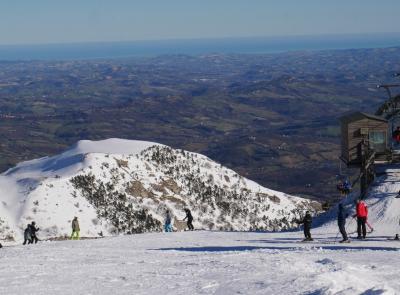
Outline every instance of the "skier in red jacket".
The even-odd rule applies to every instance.
[[[365,239],[366,237],[366,225],[368,214],[368,210],[366,205],[362,200],[358,199],[356,205],[356,213],[353,217],[357,217],[357,232],[358,234],[357,239]]]

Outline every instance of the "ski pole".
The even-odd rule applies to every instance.
[[[372,226],[370,225],[368,221],[366,221],[366,225],[367,225],[371,232],[371,234],[374,230]]]
[[[340,232],[341,231],[338,231],[335,238],[334,243],[336,243],[338,236]]]

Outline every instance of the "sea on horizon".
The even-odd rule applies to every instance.
[[[400,33],[389,33],[383,34],[343,35],[311,36],[275,37],[261,37],[205,39],[143,41],[121,42],[103,42],[56,44],[21,45],[0,45],[0,61],[35,60],[71,60],[149,57],[162,55],[177,54],[195,55],[216,53],[223,54],[261,54],[278,53],[294,51],[349,49],[395,47],[400,46]]]

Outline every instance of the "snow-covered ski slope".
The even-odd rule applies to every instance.
[[[111,139],[101,142],[82,140],[63,153],[52,157],[46,157],[24,162],[0,175],[0,230],[3,236],[21,240],[23,228],[34,219],[42,229],[42,236],[54,237],[67,233],[68,223],[74,215],[80,216],[80,222],[87,230],[87,234],[95,235],[102,231],[102,227],[92,223],[97,218],[95,208],[83,198],[76,200],[71,197],[71,186],[68,181],[70,177],[90,166],[91,162],[87,156],[96,153],[107,153],[135,154],[155,144],[150,142],[133,141],[118,139]]]
[[[0,261],[5,267],[0,268],[0,294],[35,294],[194,294],[338,294],[345,295],[400,294],[400,284],[398,271],[400,242],[387,239],[399,233],[400,199],[396,198],[400,187],[400,166],[393,165],[380,168],[380,175],[370,189],[366,201],[369,208],[369,221],[374,227],[374,232],[361,241],[355,239],[356,222],[350,216],[347,221],[347,229],[352,240],[350,244],[340,244],[336,220],[336,208],[315,220],[316,227],[312,231],[314,242],[300,242],[303,237],[302,231],[272,233],[268,232],[250,232],[206,231],[163,233],[148,233],[79,241],[40,242],[36,245],[23,246],[10,242],[0,251]],[[88,154],[85,149],[84,159],[68,165],[59,164],[62,169],[47,172],[43,163],[32,162],[45,174],[32,174],[31,165],[26,163],[20,165],[4,174],[3,181],[18,183],[17,190],[12,186],[2,192],[9,195],[24,196],[23,192],[28,192],[28,197],[39,188],[47,186],[28,182],[33,188],[26,190],[25,179],[50,178],[53,188],[58,186],[56,182],[75,174],[76,168],[81,174],[89,164],[95,170],[94,160],[102,154]],[[11,202],[3,212],[13,212],[12,218],[23,206]],[[354,201],[350,198],[343,200],[350,215],[354,212]],[[110,158],[109,165],[116,161],[110,155],[99,162]],[[66,212],[70,215],[80,214],[76,211]],[[45,224],[46,219],[34,216]],[[286,195],[275,193],[282,199]],[[89,216],[87,224],[93,226]],[[54,173],[61,177],[55,178]]]
[[[278,230],[295,226],[294,220],[299,218],[307,208],[313,211],[319,206],[314,202],[265,188],[216,163],[202,155],[174,149],[156,143],[118,139],[108,139],[100,141],[80,141],[62,154],[24,162],[0,175],[0,238],[11,238],[20,242],[25,225],[34,219],[41,229],[39,234],[42,239],[70,235],[70,222],[75,215],[79,218],[82,236],[93,237],[123,233],[135,233],[161,230],[164,221],[166,208],[171,211],[176,219],[184,219],[183,207],[190,207],[195,218],[194,226],[199,229],[246,230],[255,229]]]
[[[336,235],[326,234],[313,234],[318,241],[311,243],[301,243],[302,232],[275,233],[195,231],[195,232],[161,233],[149,233],[91,240],[51,242],[41,242],[36,245],[6,247],[0,250],[0,294],[14,295],[26,295],[91,294],[95,295],[122,294],[164,294],[168,295],[199,294],[264,294],[320,294],[363,295],[382,294],[400,294],[399,265],[399,249],[400,243],[376,237],[366,241],[354,241],[349,244],[331,244]]]

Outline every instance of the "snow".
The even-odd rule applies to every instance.
[[[365,201],[369,209],[368,220],[375,230],[362,241],[355,239],[356,222],[353,218],[355,194],[341,200],[350,214],[346,226],[352,241],[348,244],[337,243],[341,238],[337,228],[336,207],[314,220],[314,227],[311,232],[315,241],[302,243],[302,231],[283,232],[215,231],[200,230],[193,232],[153,233],[119,236],[107,236],[111,232],[107,220],[100,220],[93,205],[81,196],[72,196],[71,177],[90,172],[98,178],[105,179],[123,175],[140,179],[146,189],[164,177],[158,166],[139,155],[141,151],[158,144],[111,139],[99,142],[83,141],[60,155],[21,163],[0,176],[0,234],[15,236],[15,241],[2,241],[4,248],[0,249],[0,294],[188,294],[370,294],[400,294],[398,261],[400,242],[388,239],[399,233],[400,198],[396,198],[400,189],[400,165],[379,166],[379,176],[370,189]],[[236,188],[250,190],[249,198],[241,205],[254,211],[258,204],[252,194],[262,193],[280,198],[279,204],[272,202],[268,212],[272,218],[277,218],[303,203],[303,199],[272,191],[244,178],[237,178]],[[215,185],[231,189],[224,176],[234,180],[236,174],[201,155],[188,153],[195,160],[200,176],[209,177],[212,173]],[[82,236],[97,237],[99,230],[107,234],[105,238],[91,239],[76,241],[47,241],[48,237],[58,237],[70,234],[70,222],[74,215],[79,215]],[[34,217],[40,228],[39,237],[44,240],[35,245],[20,246],[23,226]],[[234,229],[247,229],[251,219],[241,216],[236,219],[226,216]],[[157,218],[163,218],[151,199],[144,199],[142,205],[150,209]],[[224,213],[219,210],[211,211],[210,207],[204,207],[212,222],[218,222],[217,216]],[[195,227],[204,229],[205,221],[198,210],[195,215]],[[116,159],[126,161],[127,166],[116,174],[111,173],[117,168]],[[167,207],[178,213],[179,207],[166,200]],[[259,217],[266,212],[249,211],[251,216]],[[186,157],[177,157],[177,163],[185,165]],[[177,178],[176,182],[184,188],[184,180]],[[263,204],[270,201],[269,197],[257,201]],[[117,189],[122,189],[123,185],[116,183]]]
[[[0,250],[0,259],[4,267],[0,268],[0,294],[30,294],[175,294],[350,294],[399,294],[400,284],[398,277],[398,262],[400,242],[387,240],[378,236],[370,237],[368,241],[353,241],[349,244],[333,244],[336,232],[328,232],[313,235],[318,241],[311,243],[301,243],[302,232],[273,233],[196,231],[194,232],[162,233],[153,233],[115,237],[92,240],[49,242],[42,242],[36,245],[6,247]]]
[[[374,232],[387,236],[394,236],[395,233],[400,233],[400,198],[395,198],[399,196],[400,186],[400,165],[396,164],[390,165],[381,165],[376,168],[380,176],[376,178],[369,190],[366,198],[364,201],[368,208],[368,221],[374,229]],[[325,216],[321,216],[320,220],[316,222],[321,226],[319,230],[322,232],[337,229],[336,215],[337,209],[336,207]],[[342,201],[347,211],[351,215],[346,219],[347,226],[352,228],[356,227],[356,220],[351,216],[355,213],[354,206],[354,201],[357,196],[355,193]]]
[[[0,259],[4,267],[0,268],[0,294],[196,294],[340,294],[344,295],[363,294],[400,294],[400,282],[398,278],[398,263],[400,242],[388,239],[399,233],[400,198],[396,198],[400,189],[400,165],[378,166],[379,176],[370,189],[365,201],[369,209],[369,221],[374,228],[373,233],[367,235],[367,240],[355,240],[356,221],[350,216],[347,220],[347,229],[352,241],[348,244],[340,244],[336,219],[337,207],[315,219],[312,234],[315,241],[302,243],[302,231],[283,232],[215,231],[200,230],[192,232],[152,233],[109,237],[76,241],[42,241],[35,245],[21,246],[20,240],[4,242],[5,247],[0,250]],[[39,239],[69,234],[69,221],[75,214],[79,214],[82,234],[89,237],[98,237],[97,231],[108,231],[107,223],[99,221],[94,207],[82,196],[71,197],[70,177],[89,170],[100,178],[109,179],[113,175],[105,167],[116,168],[115,158],[126,161],[130,166],[124,170],[127,178],[135,170],[135,179],[141,179],[146,188],[162,176],[154,164],[132,155],[155,144],[142,142],[126,142],[128,148],[120,147],[120,154],[112,154],[119,140],[115,139],[101,143],[101,148],[91,142],[81,142],[61,155],[22,163],[0,176],[0,229],[3,234],[21,235],[23,223],[28,222],[33,215],[41,228]],[[195,157],[201,175],[213,175],[216,185],[227,186],[224,175],[234,178],[234,172],[215,163],[202,155]],[[271,203],[270,215],[276,217],[301,204],[304,200],[278,192],[273,192],[281,199],[279,204]],[[271,194],[271,191],[243,178],[239,180],[240,188]],[[355,193],[342,201],[351,216],[354,212]],[[237,229],[248,227],[248,219],[241,217],[240,221],[229,220]],[[206,207],[209,218],[216,222],[215,215],[222,213]],[[195,215],[195,228],[201,228],[205,224],[199,215]],[[148,199],[145,204],[154,210],[155,217],[163,218]],[[256,199],[248,198],[250,208],[256,208]],[[178,158],[178,163],[184,163],[184,158]],[[267,197],[260,202],[268,202]],[[168,208],[174,205],[167,202]]]
[[[272,229],[288,228],[293,225],[293,219],[299,218],[301,211],[310,208],[310,201],[265,188],[245,178],[202,155],[171,149],[166,151],[176,158],[172,163],[162,164],[152,159],[151,153],[157,148],[167,148],[166,146],[151,142],[128,140],[113,138],[99,141],[82,140],[61,154],[24,162],[0,175],[0,234],[12,238],[19,243],[22,239],[22,233],[27,224],[34,220],[41,229],[42,237],[51,238],[70,235],[71,231],[70,226],[72,218],[77,215],[82,229],[81,235],[87,237],[97,237],[101,234],[108,236],[120,232],[111,221],[99,215],[98,210],[71,182],[72,178],[79,175],[93,175],[96,183],[113,184],[113,195],[124,194],[127,198],[125,206],[131,205],[134,210],[144,209],[156,220],[163,224],[167,208],[179,219],[184,218],[183,207],[190,207],[195,218],[194,226],[198,229],[223,229],[246,230],[257,227]],[[222,196],[217,200],[215,196],[205,196],[194,191],[189,185],[195,181],[212,190],[216,188],[228,194]],[[139,182],[140,190],[126,192],[133,182]],[[223,204],[228,204],[228,212],[222,212]],[[120,225],[126,221],[118,217]],[[105,208],[109,213],[114,208]],[[186,179],[191,174],[194,178]],[[165,182],[173,184],[169,186]]]
[[[161,144],[149,142],[112,138],[104,140],[96,141],[82,140],[61,154],[51,157],[46,157],[21,163],[14,168],[9,169],[5,174],[7,176],[12,176],[17,175],[18,179],[29,178],[42,178],[46,176],[53,175],[56,170],[59,176],[64,176],[69,175],[86,166],[81,163],[85,160],[85,154],[101,153],[104,154],[112,154],[135,155],[152,146]]]
[[[73,217],[79,215],[81,224],[88,229],[83,235],[96,236],[108,227],[92,224],[97,218],[95,210],[85,199],[74,200],[67,197],[71,194],[67,189],[71,186],[68,182],[70,177],[87,168],[91,165],[88,156],[94,153],[120,153],[130,155],[136,155],[145,149],[158,144],[150,142],[111,138],[106,140],[96,141],[82,140],[61,154],[51,157],[47,157],[23,162],[0,175],[0,220],[6,223],[3,227],[4,232],[18,241],[22,239],[23,228],[34,219],[44,229],[50,237],[70,234],[70,223]],[[79,204],[79,208],[75,204]]]

